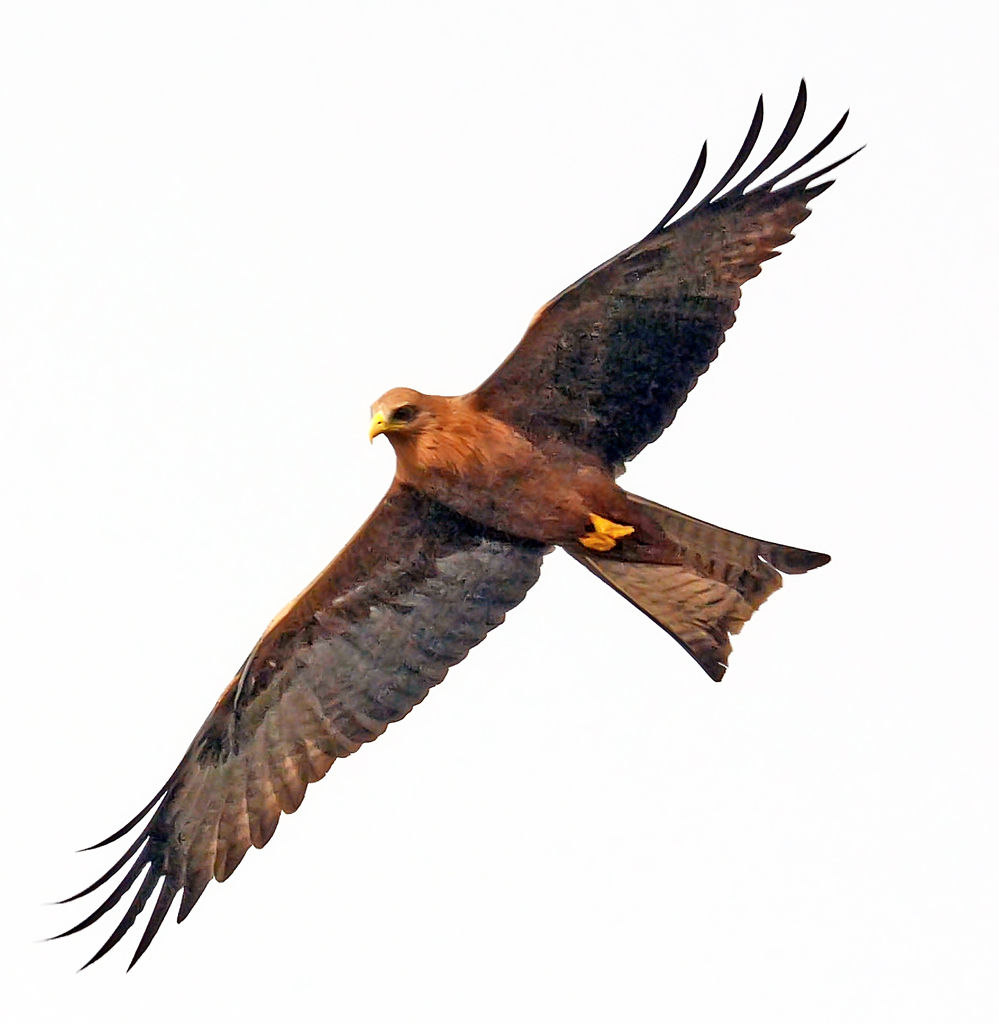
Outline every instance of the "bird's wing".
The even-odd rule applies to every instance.
[[[832,183],[810,183],[850,157],[845,157],[788,185],[776,186],[825,150],[845,124],[846,114],[821,142],[777,176],[751,187],[783,154],[797,132],[805,110],[806,94],[803,81],[787,124],[765,158],[734,185],[758,139],[763,118],[762,98],[741,151],[720,182],[691,210],[676,220],[672,219],[693,195],[706,162],[706,143],[690,179],[671,209],[645,238],[590,272],[543,307],[507,360],[474,393],[480,406],[536,439],[557,437],[591,452],[618,469],[661,434],[716,355],[726,330],[733,325],[743,283],[759,273],[761,264],[792,238],[792,229],[810,214],[806,204]]]
[[[124,870],[120,883],[94,912],[64,935],[79,931],[104,916],[139,882],[120,923],[88,964],[109,951],[133,924],[162,878],[162,886],[131,964],[146,950],[178,893],[182,893],[178,921],[187,916],[213,876],[221,882],[232,873],[251,844],[261,848],[272,836],[280,815],[298,809],[308,784],[322,778],[336,758],[346,756],[406,715],[522,598],[538,578],[545,547],[486,530],[407,488],[395,484],[373,514],[338,557],[270,627],[207,718],[175,772],[142,812],[98,847],[125,836],[152,810],[151,818],[115,866],[71,900],[89,894]]]

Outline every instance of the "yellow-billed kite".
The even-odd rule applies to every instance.
[[[177,768],[144,810],[99,846],[125,836],[152,810],[151,818],[113,867],[76,897],[86,895],[124,871],[117,888],[70,935],[102,917],[139,883],[120,923],[90,962],[101,957],[122,938],[163,881],[132,963],[143,954],[179,893],[179,921],[188,915],[211,879],[226,880],[251,845],[261,848],[274,833],[280,814],[298,809],[308,784],[322,778],[336,759],[351,754],[405,715],[520,601],[537,579],[544,556],[558,545],[670,632],[714,680],[724,674],[730,639],[789,573],[802,573],[828,562],[828,556],[731,533],[624,491],[615,482],[624,465],[666,429],[734,322],[742,287],[809,214],[807,204],[832,183],[811,183],[849,157],[781,185],[833,142],[847,116],[807,154],[762,184],[754,184],[783,155],[801,123],[807,99],[803,82],[786,126],[766,156],[732,187],[757,142],[764,114],[761,99],[745,141],[729,170],[702,200],[674,221],[695,190],[705,166],[706,144],[678,200],[647,236],[584,276],[541,309],[508,359],[478,389],[459,397],[426,396],[404,388],[390,391],[372,406],[371,438],[384,433],[397,453],[397,473],[387,495],[346,547],[295,602],[270,625],[206,720]]]

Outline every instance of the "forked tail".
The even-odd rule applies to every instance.
[[[630,560],[623,546],[603,555],[572,545],[564,549],[672,635],[716,682],[724,676],[731,647],[730,636],[735,634],[769,596],[782,585],[781,573],[800,574],[828,563],[829,555],[751,538],[693,518],[632,494],[628,496],[681,547],[681,564],[659,564]]]

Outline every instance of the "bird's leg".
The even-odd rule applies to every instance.
[[[619,539],[633,534],[636,529],[632,526],[619,524],[589,512],[589,519],[592,525],[592,532],[588,532],[578,539],[581,544],[591,550],[602,552],[608,551],[615,547]]]

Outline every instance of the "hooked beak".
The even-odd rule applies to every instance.
[[[382,413],[379,412],[374,414],[371,420],[369,428],[369,442],[373,442],[376,437],[389,429],[388,421]]]

